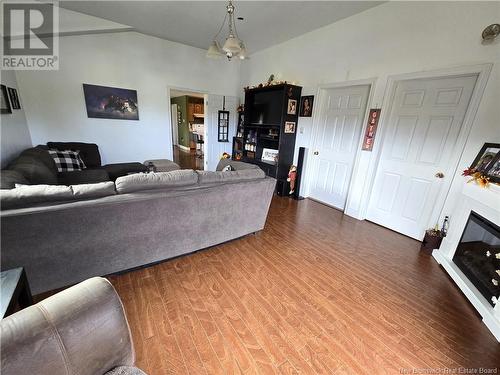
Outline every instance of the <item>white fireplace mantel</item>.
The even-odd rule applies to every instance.
[[[495,224],[500,225],[500,186],[492,184],[487,188],[481,188],[475,183],[466,183],[467,178],[464,178],[464,185],[458,205],[451,218],[449,230],[439,249],[435,249],[432,254],[435,259],[448,273],[457,285],[481,315],[485,324],[500,343],[500,302],[493,307],[469,280],[452,260],[460,240],[470,214],[472,210]]]

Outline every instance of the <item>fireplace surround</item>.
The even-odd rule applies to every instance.
[[[492,271],[490,263],[499,251],[494,250],[497,245],[493,237],[498,237],[498,228],[500,224],[500,186],[492,185],[486,190],[473,183],[467,184],[464,177],[464,184],[450,219],[450,228],[439,249],[435,249],[432,254],[434,258],[450,276],[481,316],[484,323],[500,343],[500,301],[495,304],[492,294],[498,292],[490,286],[495,286],[492,281],[494,276],[490,271]],[[476,275],[483,267],[487,267],[488,271],[481,276]],[[480,243],[484,242],[493,249],[485,247]],[[496,279],[500,284],[500,274]],[[485,255],[488,250],[491,256]],[[465,250],[467,253],[464,257]]]
[[[457,248],[453,257],[453,261],[494,308],[496,302],[500,296],[500,227],[472,211],[470,215]]]

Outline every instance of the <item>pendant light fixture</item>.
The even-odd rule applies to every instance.
[[[230,61],[233,57],[237,57],[243,60],[248,58],[248,54],[244,44],[239,38],[237,32],[234,17],[235,8],[231,0],[229,0],[228,4],[226,7],[226,14],[222,24],[208,49],[206,56],[209,58],[219,58],[225,55]],[[228,35],[221,49],[218,38],[226,23],[228,19]]]

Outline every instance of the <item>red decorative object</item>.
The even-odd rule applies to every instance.
[[[362,150],[368,151],[372,151],[376,132],[380,115],[381,109],[370,109],[369,116],[368,124],[366,130],[362,148]]]
[[[462,176],[470,176],[474,174],[475,172],[475,170],[470,168],[465,169],[462,173]]]

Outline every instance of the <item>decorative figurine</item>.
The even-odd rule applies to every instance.
[[[290,169],[289,170],[287,181],[290,185],[290,189],[289,194],[290,195],[294,194],[296,177],[297,173],[297,168],[295,165],[291,165]]]

